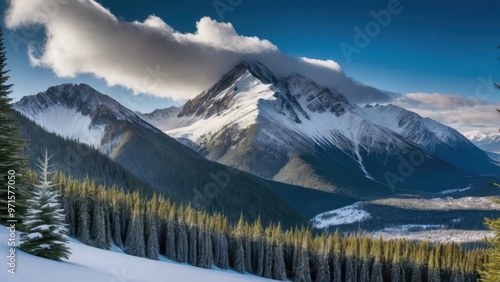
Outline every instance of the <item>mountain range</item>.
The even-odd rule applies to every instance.
[[[345,94],[322,86],[297,73],[286,77],[277,77],[263,65],[257,62],[242,62],[206,91],[179,108],[170,108],[139,116],[144,120],[190,147],[208,159],[269,179],[315,189],[340,192],[358,197],[370,197],[390,194],[394,192],[431,193],[472,185],[478,187],[491,181],[491,176],[498,175],[499,171],[496,162],[457,131],[435,121],[393,105],[368,105],[362,108],[349,102]]]
[[[277,220],[288,226],[304,222],[304,217],[291,207],[274,191],[269,182],[247,173],[237,171],[205,159],[141,119],[134,113],[109,97],[98,92],[84,84],[76,85],[66,84],[52,87],[46,91],[33,96],[24,97],[18,102],[14,104],[14,108],[33,121],[47,130],[66,138],[75,140],[90,146],[119,165],[132,175],[144,181],[157,192],[179,203],[191,204],[198,209],[205,209],[211,212],[223,212],[236,221],[241,212],[246,218],[253,219],[261,213],[263,221]]]
[[[498,132],[493,133],[485,131],[475,130],[473,131],[467,132],[463,135],[467,138],[472,142],[479,148],[487,152],[498,154],[500,153],[500,133]]]
[[[241,212],[251,221],[260,214],[264,221],[280,221],[286,226],[302,223],[316,214],[354,203],[357,199],[372,199],[397,194],[438,194],[443,191],[455,190],[469,186],[479,191],[500,173],[495,161],[458,132],[444,125],[393,105],[369,105],[362,107],[350,103],[346,95],[335,90],[321,86],[301,75],[293,74],[286,77],[277,77],[259,62],[241,62],[210,88],[182,106],[156,110],[148,114],[136,113],[85,84],[65,84],[52,87],[35,95],[24,97],[12,106],[35,124],[23,122],[25,128],[40,127],[63,138],[87,145],[89,149],[106,157],[118,167],[113,170],[129,173],[135,184],[145,183],[149,192],[160,193],[176,201],[212,212],[222,212],[235,221]],[[30,140],[37,143],[36,149],[44,147],[40,140]]]

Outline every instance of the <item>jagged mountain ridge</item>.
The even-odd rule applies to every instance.
[[[467,132],[463,135],[478,147],[485,151],[495,153],[500,153],[500,133],[496,132],[494,133],[483,131],[476,130],[476,131]]]
[[[458,133],[444,126],[418,116],[407,117],[395,115],[386,110],[377,114],[350,104],[344,95],[332,89],[321,87],[308,78],[295,74],[279,79],[259,62],[243,62],[225,75],[208,90],[185,104],[177,116],[171,116],[161,121],[156,120],[153,124],[170,135],[190,146],[209,159],[267,178],[302,186],[329,191],[335,190],[356,195],[373,195],[389,193],[394,186],[402,191],[435,192],[462,185],[483,183],[482,174],[498,174],[498,169],[487,156]],[[425,165],[420,165],[410,173],[400,173],[401,158],[408,160],[411,154],[418,154]],[[452,153],[458,149],[467,151],[457,159]],[[466,160],[480,161],[471,166]],[[457,147],[449,146],[451,139]],[[384,117],[391,119],[384,122]],[[419,131],[425,127],[426,131]]]
[[[135,113],[119,104],[111,98],[96,91],[89,86],[84,84],[76,85],[66,84],[50,88],[36,95],[25,97],[12,105],[16,110],[47,130],[63,137],[79,141],[92,146],[111,159],[132,174],[144,181],[160,193],[179,203],[186,204],[190,203],[196,208],[212,212],[221,212],[233,220],[237,220],[241,213],[250,220],[254,220],[260,215],[265,222],[280,221],[286,226],[302,225],[306,219],[295,209],[290,206],[275,190],[272,183],[247,173],[236,171],[217,163],[207,160],[138,117]],[[211,183],[210,190],[205,187]],[[131,187],[136,189],[141,187]]]

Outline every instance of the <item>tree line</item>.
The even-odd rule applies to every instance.
[[[81,182],[57,173],[52,182],[59,183],[69,233],[86,244],[103,249],[109,249],[113,243],[124,250],[127,254],[157,260],[160,254],[171,260],[204,268],[217,267],[279,280],[311,281],[476,281],[479,277],[477,269],[486,259],[486,253],[481,250],[463,250],[459,245],[444,243],[432,245],[427,242],[413,242],[401,239],[385,241],[364,235],[316,234],[306,227],[283,230],[280,224],[263,225],[259,219],[251,223],[242,218],[235,224],[231,224],[226,217],[218,213],[212,214],[173,202],[155,194],[147,200],[137,192],[126,192],[116,187],[107,188],[87,179]]]

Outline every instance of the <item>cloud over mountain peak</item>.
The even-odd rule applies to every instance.
[[[109,86],[119,85],[132,90],[136,93],[144,93],[161,97],[168,97],[178,101],[186,100],[205,90],[225,73],[243,60],[259,60],[278,76],[286,76],[294,71],[314,79],[317,83],[343,91],[352,102],[386,101],[390,98],[385,92],[354,82],[343,73],[339,65],[333,61],[291,57],[281,52],[277,46],[267,40],[252,36],[240,35],[231,23],[220,23],[208,17],[201,18],[196,24],[196,31],[192,33],[185,33],[177,31],[157,16],[152,15],[142,22],[137,21],[129,22],[119,20],[112,12],[93,0],[68,1],[64,0],[10,0],[6,16],[6,24],[10,29],[33,25],[44,25],[46,32],[46,39],[43,43],[43,47],[38,49],[31,45],[29,55],[32,66],[49,68],[59,77],[74,77],[82,73],[90,74],[105,80]]]

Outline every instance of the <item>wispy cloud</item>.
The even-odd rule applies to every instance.
[[[127,22],[119,20],[109,11],[93,0],[68,1],[64,0],[10,0],[5,22],[10,29],[37,24],[45,27],[47,37],[41,49],[30,48],[30,58],[32,66],[49,68],[59,77],[73,77],[83,73],[91,74],[106,81],[111,86],[120,85],[132,90],[136,93],[146,93],[157,96],[170,98],[180,101],[191,98],[207,88],[238,63],[242,60],[258,60],[265,64],[277,75],[285,76],[293,72],[298,72],[325,86],[335,88],[344,93],[353,102],[366,102],[387,101],[390,97],[384,92],[353,81],[344,74],[338,64],[330,60],[326,61],[307,58],[297,58],[285,55],[270,41],[253,36],[239,35],[231,23],[221,23],[206,17],[198,20],[195,33],[183,33],[176,30],[157,16],[152,15],[142,22]]]
[[[490,102],[474,98],[470,98],[452,94],[426,93],[409,93],[400,96],[393,102],[394,104],[415,112],[422,116],[431,118],[442,123],[454,128],[463,133],[468,132],[473,130],[496,131],[500,124],[500,114],[495,110],[500,107],[500,103]]]

